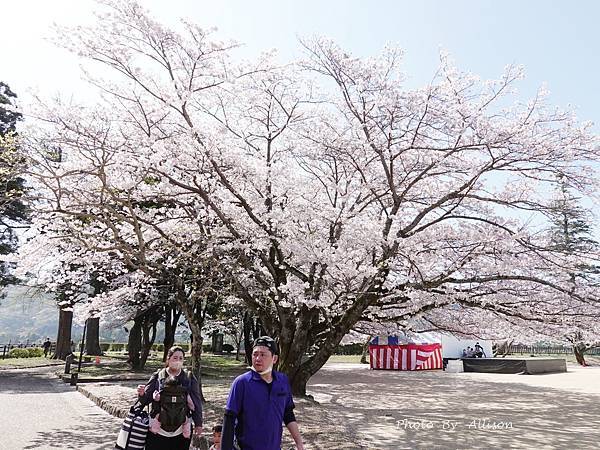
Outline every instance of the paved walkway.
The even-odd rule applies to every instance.
[[[115,418],[102,410],[67,384],[58,381],[54,374],[56,366],[30,369],[13,369],[0,371],[0,449],[12,450],[25,449],[80,449],[85,450],[110,449],[114,448],[114,444],[121,420]]]

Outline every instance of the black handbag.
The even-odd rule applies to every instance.
[[[139,401],[132,406],[123,423],[119,432],[115,446],[115,449],[124,450],[143,450],[145,447],[146,440],[149,429],[149,415],[147,411],[144,410]]]

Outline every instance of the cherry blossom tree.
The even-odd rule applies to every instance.
[[[41,103],[36,114],[42,126],[30,137],[39,151],[31,176],[44,186],[43,212],[63,219],[77,241],[97,252],[116,252],[125,264],[154,277],[156,272],[173,274],[173,289],[196,338],[200,334],[197,305],[217,296],[232,294],[256,314],[267,332],[277,337],[281,348],[279,368],[289,375],[294,393],[305,394],[307,380],[322,367],[345,335],[359,322],[391,322],[408,326],[421,318],[465,317],[464,311],[482,311],[497,320],[541,324],[563,330],[582,317],[598,318],[599,304],[593,284],[569,285],[569,274],[579,258],[560,253],[538,224],[552,208],[548,193],[559,176],[587,196],[597,193],[598,141],[587,124],[579,124],[571,112],[550,107],[542,89],[530,102],[519,102],[515,90],[523,70],[509,65],[499,80],[485,81],[459,70],[442,54],[439,69],[429,85],[409,91],[403,84],[400,49],[388,47],[378,56],[357,59],[325,38],[304,42],[305,59],[281,66],[270,53],[251,63],[237,64],[227,57],[231,45],[213,41],[207,32],[186,22],[182,34],[157,24],[136,2],[113,2],[95,27],[69,30],[60,42],[89,62],[88,74],[105,73],[109,78],[90,77],[103,93],[103,100],[92,106]],[[59,145],[66,159],[58,166],[49,165],[41,155],[51,145]],[[72,222],[85,220],[86,227],[72,228]]]
[[[75,308],[81,308],[81,322],[88,322],[84,351],[92,356],[101,354],[99,343],[99,323],[98,310],[91,307],[91,299],[102,291],[101,285],[106,286],[107,281],[123,270],[121,265],[106,254],[93,255],[76,243],[62,237],[56,232],[60,227],[60,221],[50,220],[37,216],[36,221],[31,229],[26,233],[18,255],[19,264],[16,274],[31,286],[55,295],[57,305],[59,312],[58,329],[54,359],[65,359],[72,351],[72,326]]]

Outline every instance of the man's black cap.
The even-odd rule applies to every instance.
[[[270,350],[273,355],[278,355],[279,353],[278,345],[274,339],[268,336],[262,336],[255,339],[253,346],[253,348],[258,346],[262,346],[266,347]]]

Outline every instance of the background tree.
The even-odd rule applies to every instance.
[[[163,355],[163,362],[166,362],[168,354],[168,350],[175,344],[175,336],[182,312],[181,313],[181,308],[174,300],[164,305],[165,310],[164,317],[164,329],[163,348],[164,346]]]
[[[86,320],[86,328],[85,345],[84,350],[87,355],[103,355],[100,344],[100,310],[88,309],[88,316]],[[89,274],[90,298],[92,298],[110,289],[112,280],[108,277],[112,276],[113,279],[117,274],[108,274],[100,268],[100,270],[94,270]]]
[[[80,343],[75,343],[75,348],[72,348],[71,342],[73,342],[72,333],[73,313],[75,305],[85,300],[87,296],[85,289],[79,282],[73,282],[71,277],[62,277],[60,274],[65,272],[74,273],[78,272],[74,264],[68,263],[63,266],[56,269],[53,273],[55,280],[60,280],[62,281],[52,283],[51,291],[55,293],[59,314],[58,327],[55,350],[52,358],[64,360],[70,354],[75,351],[79,350],[83,352],[85,348],[80,348]]]
[[[5,136],[9,134],[16,134],[16,125],[18,121],[22,120],[22,114],[16,107],[15,103],[17,96],[6,83],[0,81],[0,135]]]
[[[144,342],[150,342],[157,316],[146,307],[153,304],[156,294],[168,303],[177,305],[175,314],[171,313],[171,327],[166,327],[166,338],[174,341],[175,325],[183,313],[192,332],[192,366],[199,376],[203,325],[207,312],[220,297],[227,294],[222,280],[226,272],[207,246],[209,223],[203,224],[201,220],[204,216],[202,206],[158,189],[156,177],[127,163],[123,168],[134,171],[127,177],[107,177],[116,167],[106,152],[109,148],[83,145],[79,149],[66,144],[62,150],[62,163],[46,157],[46,149],[53,147],[48,141],[31,139],[31,145],[38,150],[31,173],[32,182],[48,196],[36,205],[38,227],[46,229],[45,235],[37,234],[31,246],[42,246],[49,238],[64,243],[71,253],[74,247],[83,247],[86,252],[80,259],[89,268],[98,257],[104,268],[116,265],[119,269],[114,275],[129,273],[144,277],[143,281],[122,286],[118,283],[108,288],[130,290],[121,304],[124,308],[128,302],[136,306],[124,320],[138,320],[130,330],[132,361],[136,367],[144,362],[142,357],[134,356],[143,352]],[[102,315],[115,313],[111,306],[101,304],[106,296],[99,296],[93,307]],[[96,133],[106,133],[110,128],[110,123],[95,118]],[[75,181],[71,176],[79,177],[79,186],[73,190],[62,184],[63,180]],[[78,158],[90,151],[94,153],[92,159],[80,166]],[[154,286],[156,293],[138,293],[141,285]],[[186,220],[193,222],[198,229],[193,232],[179,223]],[[148,339],[144,340],[144,325],[149,327]],[[70,143],[70,137],[65,134],[65,143]]]
[[[550,227],[551,240],[556,250],[579,261],[574,265],[569,273],[573,291],[577,290],[577,285],[582,283],[594,283],[598,285],[600,270],[597,259],[593,257],[598,251],[598,243],[593,237],[592,215],[580,205],[580,200],[572,191],[564,179],[559,177],[560,181],[550,213],[551,229]],[[577,362],[582,366],[586,366],[584,354],[587,350],[600,346],[600,339],[585,334],[585,329],[572,329],[564,336],[572,345]]]
[[[598,248],[598,243],[593,237],[594,232],[593,217],[590,212],[580,205],[581,198],[576,196],[561,175],[560,175],[556,194],[549,213],[551,224],[550,230],[551,240],[555,250],[574,257],[590,257],[590,262],[581,262],[575,265],[570,277],[574,287],[579,280],[587,280],[600,273],[600,269],[594,260],[593,256]]]
[[[16,250],[18,242],[16,231],[28,220],[28,209],[23,201],[23,196],[25,192],[25,182],[22,176],[25,160],[21,152],[20,145],[16,129],[17,123],[22,120],[22,114],[16,107],[16,95],[6,83],[0,81],[0,255],[8,255]],[[0,288],[16,281],[10,270],[13,265],[2,258],[0,262]]]
[[[220,319],[221,325],[226,335],[230,337],[233,341],[236,354],[236,360],[239,360],[241,348],[244,341],[244,318],[248,312],[240,307],[240,301],[236,299],[231,302],[224,302],[223,307],[220,313]]]

